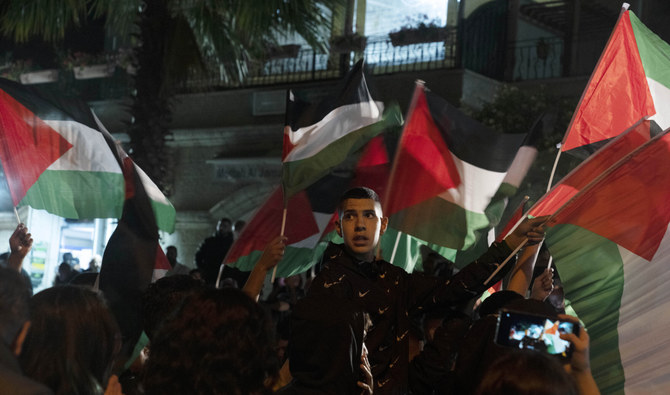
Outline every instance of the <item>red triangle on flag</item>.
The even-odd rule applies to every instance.
[[[154,270],[170,270],[171,266],[163,250],[159,244],[157,244],[156,249],[156,257],[154,265]]]
[[[248,255],[254,251],[263,251],[268,243],[280,234],[284,208],[282,188],[277,188],[244,228],[239,238],[233,244],[225,259],[225,263],[234,262],[241,257]],[[287,216],[285,230],[285,235],[288,239],[288,244],[293,244],[319,233],[319,228],[314,216],[307,192],[303,190],[289,198],[287,206]]]
[[[14,206],[18,204],[46,169],[73,146],[56,131],[4,91],[0,91],[0,152],[0,156]]]
[[[415,93],[413,110],[409,116],[401,138],[391,177],[384,213],[388,216],[439,195],[448,189],[457,187],[461,182],[460,175],[444,139],[433,119],[424,93],[423,86],[418,86]]]

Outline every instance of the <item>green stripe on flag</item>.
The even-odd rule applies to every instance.
[[[623,393],[625,379],[619,347],[618,323],[624,284],[624,275],[623,262],[617,245],[612,241],[574,225],[558,225],[548,230],[546,243],[555,261],[556,267],[564,286],[565,296],[586,326],[590,339],[590,352],[592,373],[602,393],[612,394]]]
[[[150,200],[151,205],[156,219],[156,224],[159,229],[168,233],[173,233],[175,229],[176,216],[176,212],[175,208],[171,205],[165,204],[161,202],[154,200]]]
[[[467,210],[459,205],[438,197],[434,197],[426,201],[399,211],[390,218],[390,226],[402,231],[409,230],[413,236],[424,241],[459,250],[466,249],[474,245],[480,237],[479,230],[484,229],[489,230],[490,222],[486,214]]]
[[[109,218],[119,218],[122,212],[125,194],[123,174],[119,173],[64,170],[46,170],[40,176],[37,182],[28,190],[26,195],[20,203],[21,206],[28,205],[36,209],[43,209],[51,213],[65,218],[78,219]]]
[[[649,29],[638,19],[636,15],[630,12],[630,19],[642,63],[644,67],[644,71],[646,76],[667,87],[670,88],[670,45],[664,41]]]
[[[321,243],[314,248],[304,248],[287,246],[283,257],[277,267],[277,277],[286,277],[308,271],[321,257],[326,247],[326,243]],[[262,255],[263,251],[256,250],[245,256],[241,257],[233,263],[228,264],[232,267],[235,267],[242,271],[251,271]]]

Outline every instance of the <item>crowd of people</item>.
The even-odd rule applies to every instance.
[[[269,295],[260,295],[268,273],[282,260],[287,239],[280,235],[270,242],[252,271],[222,283],[219,266],[234,237],[231,220],[221,219],[215,235],[207,239],[196,256],[198,273],[179,267],[176,248],[167,251],[174,272],[149,285],[142,297],[143,333],[131,358],[121,358],[122,339],[116,320],[107,307],[103,294],[91,287],[64,282],[32,295],[21,266],[33,243],[26,227],[20,224],[10,238],[10,253],[0,271],[0,394],[270,394],[599,394],[589,366],[589,339],[587,331],[559,332],[558,337],[570,343],[571,353],[555,355],[533,349],[500,345],[496,338],[500,311],[515,311],[579,327],[578,319],[564,314],[554,272],[541,263],[545,218],[526,219],[501,242],[494,242],[483,255],[459,271],[435,253],[427,253],[422,270],[409,273],[377,257],[379,242],[388,225],[376,192],[362,187],[349,190],[340,198],[336,228],[345,243],[328,245],[319,270],[278,280]],[[481,301],[481,294],[502,279],[506,288]],[[500,266],[520,245],[524,248],[506,265]]]

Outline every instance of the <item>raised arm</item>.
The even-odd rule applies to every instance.
[[[21,271],[22,263],[25,257],[31,249],[33,242],[31,235],[28,231],[27,227],[21,222],[16,228],[9,240],[10,248],[10,254],[7,261],[8,267],[19,272]]]
[[[267,245],[262,255],[254,267],[249,277],[242,290],[254,300],[258,300],[264,281],[268,271],[278,264],[284,255],[286,238],[285,236],[278,236]]]
[[[540,244],[525,247],[519,255],[517,263],[512,272],[508,285],[506,289],[509,290],[514,291],[525,297],[531,282],[536,261],[539,251]]]

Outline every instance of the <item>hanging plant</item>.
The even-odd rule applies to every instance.
[[[17,82],[21,82],[21,75],[29,72],[34,70],[34,68],[32,60],[18,60],[12,61],[10,57],[7,57],[6,61],[3,66],[0,66],[0,77],[8,79]]]
[[[61,58],[61,63],[63,68],[74,73],[75,79],[81,79],[104,78],[113,75],[116,66],[112,57],[104,53],[98,54],[94,54],[82,52],[75,52],[73,53],[69,53]]]

